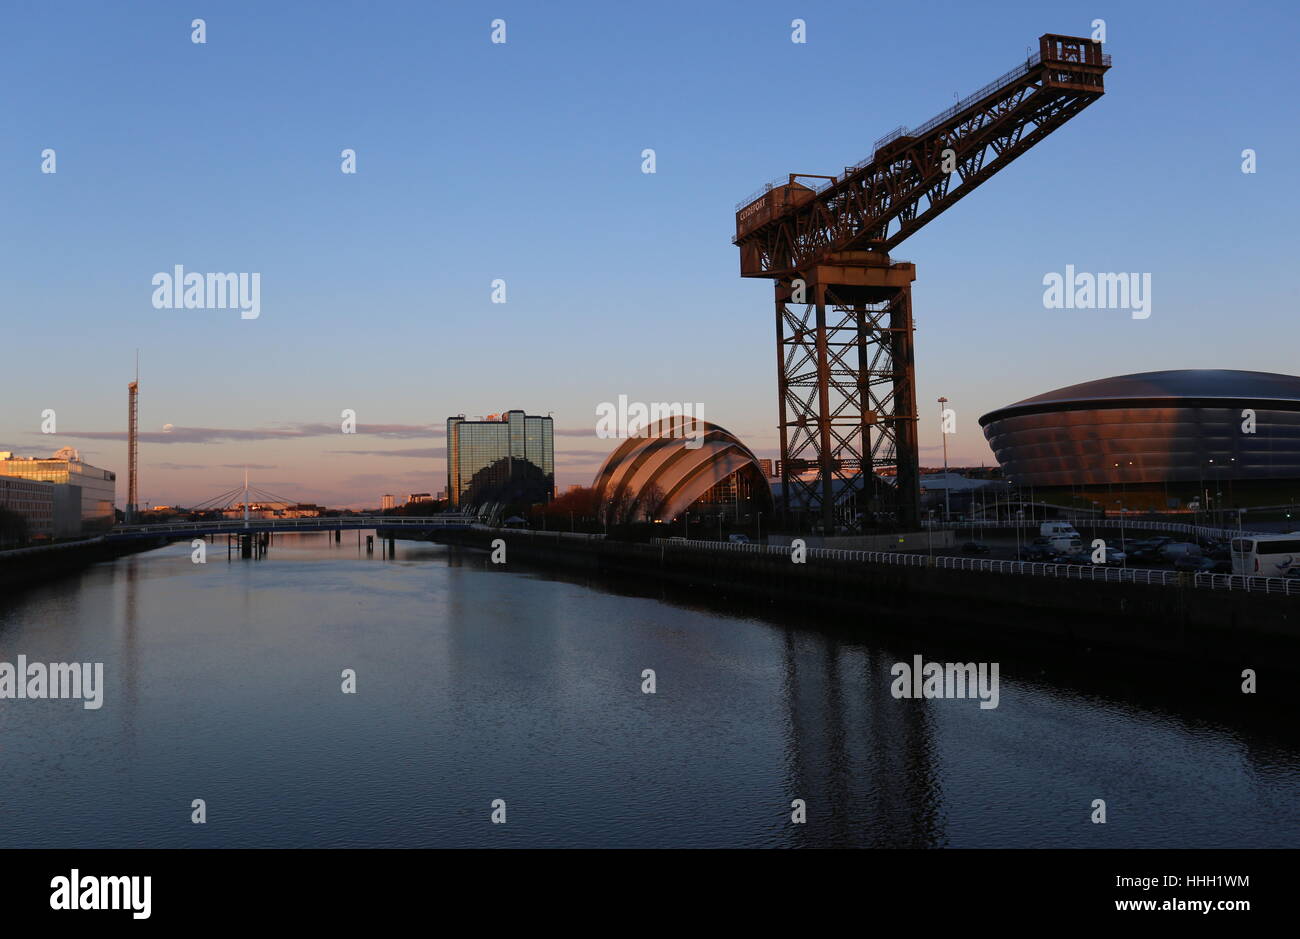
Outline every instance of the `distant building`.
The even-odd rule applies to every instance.
[[[532,416],[521,410],[512,410],[500,415],[491,415],[484,421],[467,421],[463,415],[447,419],[448,498],[451,506],[469,506],[494,502],[507,503],[525,503],[548,502],[554,497],[554,475],[553,418]]]
[[[765,478],[771,479],[774,475],[774,464],[772,458],[759,458],[758,463],[761,470]]]
[[[26,526],[25,534],[28,539],[50,538],[54,531],[54,486],[46,482],[10,477],[0,477],[0,508],[22,517]],[[16,533],[0,528],[0,543],[8,544],[17,543]]]
[[[323,507],[313,504],[296,504],[285,502],[250,502],[248,506],[248,518],[253,519],[279,519],[312,518],[321,516]],[[244,504],[238,503],[221,510],[222,516],[229,519],[240,519],[244,517]]]
[[[115,474],[83,462],[75,448],[64,447],[48,458],[15,457],[11,452],[0,452],[0,475],[47,482],[57,487],[71,487],[78,490],[79,514],[77,531],[66,531],[67,535],[110,528],[114,524]],[[74,493],[55,494],[56,503],[71,499]]]
[[[392,494],[384,494],[381,498],[381,510],[389,510],[395,508],[395,496]]]
[[[793,462],[790,476],[805,479],[816,479],[819,474],[819,464],[805,459],[796,461],[798,467]],[[831,460],[831,465],[834,470],[843,472],[847,475],[856,475],[858,466],[850,461],[838,460]],[[782,475],[784,463],[780,460],[776,460],[772,466],[772,475],[768,478],[779,479]],[[885,475],[889,472],[889,468],[882,468],[876,475]]]
[[[976,478],[961,473],[949,471],[929,474],[922,474],[920,478],[920,484],[922,491],[947,491],[954,492],[981,489],[992,485],[996,481],[985,478]]]
[[[73,485],[52,485],[53,494],[54,524],[54,538],[75,538],[83,533],[83,502],[82,487]]]
[[[427,501],[432,501],[432,494],[427,492],[422,493],[410,493],[407,497],[407,504],[422,502]]]

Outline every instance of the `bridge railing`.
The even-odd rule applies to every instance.
[[[291,519],[228,519],[188,522],[172,522],[141,525],[117,526],[109,533],[113,535],[130,534],[180,534],[200,531],[237,532],[250,528],[284,530],[329,530],[339,528],[413,528],[464,527],[473,523],[474,518],[466,516],[444,516],[422,517],[400,516],[328,516]]]

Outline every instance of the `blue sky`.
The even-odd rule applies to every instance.
[[[125,387],[141,349],[142,502],[194,501],[235,485],[245,462],[265,489],[332,504],[377,504],[379,493],[435,490],[444,484],[441,428],[448,414],[482,415],[515,407],[556,416],[559,483],[587,482],[611,443],[594,438],[595,406],[618,399],[703,402],[706,415],[770,456],[777,445],[770,283],[739,278],[733,204],[765,181],[787,172],[833,173],[869,155],[873,140],[899,124],[917,125],[1016,65],[1044,31],[1086,36],[1102,17],[1113,62],[1105,97],[894,252],[916,263],[917,366],[924,462],[938,462],[937,396],[948,396],[959,415],[952,462],[993,462],[976,422],[982,412],[1055,387],[1114,374],[1191,366],[1295,372],[1297,176],[1286,164],[1299,147],[1292,67],[1300,10],[1294,3],[891,3],[784,2],[614,4],[202,3],[16,3],[7,10],[0,66],[8,93],[0,107],[0,266],[4,384],[0,448],[35,454],[68,444],[125,476]],[[156,310],[150,278],[179,264],[188,270],[261,272],[262,316],[247,322],[230,310]],[[1069,264],[1082,271],[1151,272],[1153,313],[1043,309],[1043,275]],[[341,409],[355,409],[361,434],[337,433]],[[55,408],[60,434],[38,433],[43,409]],[[57,150],[58,174],[40,173],[42,149]],[[357,174],[340,173],[341,149],[357,151]],[[1258,151],[1258,173],[1240,172],[1242,149]],[[492,279],[506,279],[508,303],[490,303]],[[808,43],[790,43],[790,21],[806,20]],[[207,44],[190,42],[192,18],[206,19]],[[507,20],[506,44],[490,43],[490,21]],[[656,149],[657,173],[641,173],[641,150]]]

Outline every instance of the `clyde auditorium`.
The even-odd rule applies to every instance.
[[[613,525],[643,520],[671,521],[690,509],[697,512],[734,516],[737,522],[755,512],[773,513],[772,493],[755,455],[738,438],[717,424],[676,415],[643,429],[643,433],[627,438],[605,459],[592,484],[601,515]]]
[[[1300,378],[1282,374],[1229,370],[1169,370],[1113,377],[1061,388],[1001,408],[979,418],[986,437],[1008,480],[1023,490],[1028,488],[1069,501],[1097,504],[1112,511],[1118,502],[1128,509],[1207,508],[1290,504],[1300,492]]]

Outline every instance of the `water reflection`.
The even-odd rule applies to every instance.
[[[277,537],[265,559],[221,562],[218,544],[205,565],[191,565],[188,542],[104,565],[0,599],[0,659],[104,661],[107,704],[98,713],[65,702],[0,701],[1,845],[162,846],[380,845],[789,846],[1296,846],[1300,757],[1293,714],[1168,669],[1097,669],[1095,661],[1001,652],[1001,704],[983,711],[971,700],[895,700],[889,668],[917,653],[932,661],[977,661],[983,646],[929,641],[923,622],[870,633],[856,619],[692,590],[491,565],[484,554],[398,541],[393,556],[324,534]],[[202,795],[220,821],[198,835],[188,823],[190,800]],[[1115,822],[1091,827],[1086,808],[1095,796],[1108,799]],[[512,821],[500,831],[486,823],[488,804],[507,797]],[[339,693],[341,668],[357,669],[359,694]],[[807,804],[807,824],[790,823],[795,798]],[[656,670],[657,694],[640,693],[646,668]]]

